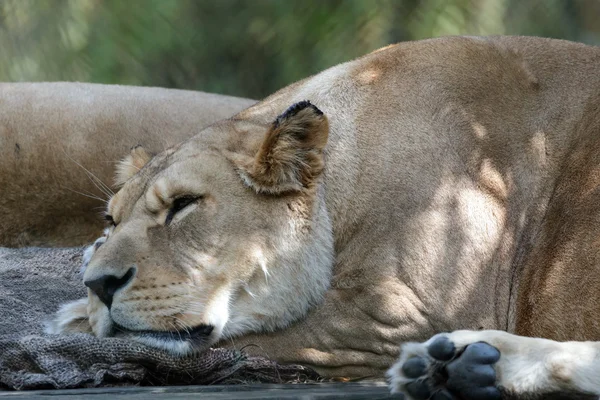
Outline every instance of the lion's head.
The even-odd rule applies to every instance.
[[[249,119],[231,119],[212,126],[192,139],[151,158],[142,148],[134,148],[118,169],[117,180],[124,184],[109,202],[106,217],[111,226],[106,239],[97,242],[84,274],[84,283],[89,289],[87,311],[93,332],[98,336],[124,336],[180,354],[203,349],[223,338],[245,333],[278,329],[305,315],[308,309],[320,301],[330,282],[333,242],[330,222],[325,207],[324,194],[319,182],[324,167],[323,152],[328,133],[328,119],[313,105],[305,101],[292,106],[270,124]]]

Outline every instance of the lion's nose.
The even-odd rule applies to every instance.
[[[99,278],[89,281],[85,281],[84,284],[93,291],[108,308],[110,308],[113,300],[114,294],[120,289],[128,284],[134,274],[134,268],[130,268],[121,278],[113,275],[104,275]]]

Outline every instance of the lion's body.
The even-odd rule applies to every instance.
[[[331,121],[323,185],[335,240],[335,262],[331,288],[327,293],[325,303],[287,331],[261,339],[255,336],[235,343],[260,343],[267,353],[288,361],[299,361],[320,366],[334,374],[344,374],[355,365],[362,375],[373,372],[359,368],[366,364],[385,366],[396,354],[396,343],[456,329],[500,329],[527,335],[564,340],[590,340],[600,338],[597,306],[600,294],[600,262],[596,241],[600,238],[598,177],[600,164],[600,49],[563,41],[513,37],[488,39],[454,38],[406,43],[382,50],[298,83],[247,110],[240,117],[267,122],[288,105],[305,98],[317,105]]]
[[[109,335],[113,322],[132,330],[167,330],[169,325],[213,326],[209,342],[258,345],[248,348],[282,361],[304,363],[329,376],[380,376],[398,355],[398,342],[426,339],[435,333],[460,329],[495,329],[556,339],[587,340],[600,338],[598,325],[600,205],[600,48],[541,38],[500,37],[496,38],[445,38],[391,46],[287,87],[254,106],[152,159],[112,200],[107,210],[117,224],[91,261],[85,279],[90,289],[90,320],[96,334]],[[109,301],[98,284],[107,276],[121,284]],[[303,103],[277,118],[288,106],[306,99],[319,108],[313,110]],[[183,194],[191,201],[180,208],[175,201]]]
[[[159,152],[172,145],[181,142],[215,121],[228,117],[252,104],[250,100],[197,92],[151,88],[71,83],[1,83],[0,88],[0,185],[2,192],[0,199],[0,246],[69,246],[87,244],[101,234],[104,224],[98,213],[104,208],[104,203],[93,196],[108,198],[85,172],[85,167],[105,184],[114,189],[113,181],[116,162],[134,145],[141,144],[153,152]]]

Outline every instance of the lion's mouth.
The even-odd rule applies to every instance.
[[[202,325],[185,330],[175,331],[134,330],[131,330],[117,324],[113,325],[115,337],[119,337],[132,340],[179,355],[186,355],[207,349],[211,342],[210,337],[215,327],[208,325]]]

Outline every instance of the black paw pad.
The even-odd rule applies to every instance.
[[[442,336],[435,339],[427,348],[428,356],[414,356],[405,361],[402,367],[402,374],[411,381],[404,385],[404,390],[415,400],[502,400],[500,391],[496,386],[496,372],[493,366],[500,358],[500,352],[494,347],[486,343],[480,342],[469,345],[462,349],[457,349],[454,343],[447,337]]]
[[[433,341],[428,347],[428,352],[430,356],[439,361],[448,361],[452,359],[455,355],[456,350],[454,345],[451,340],[446,337],[442,336]]]
[[[466,348],[464,352],[461,356],[461,358],[469,361],[481,364],[493,364],[497,362],[500,358],[500,352],[494,347],[486,343],[482,342],[478,342],[470,345]]]
[[[500,357],[500,352],[495,348],[485,343],[476,343],[466,347],[465,351],[458,357],[447,365],[446,369],[448,376],[446,387],[453,393],[459,394],[461,398],[472,400],[497,400],[501,399],[500,391],[495,386],[496,378],[496,374],[492,364],[496,363]]]
[[[455,398],[448,390],[444,389],[440,389],[433,394],[431,398],[433,400],[455,400]]]
[[[406,391],[414,398],[418,400],[425,400],[431,398],[431,392],[428,384],[426,380],[420,379],[421,380],[416,380],[406,384]]]
[[[427,363],[425,359],[421,357],[413,357],[406,361],[402,367],[402,371],[406,377],[411,378],[417,378],[423,375],[427,372]]]

